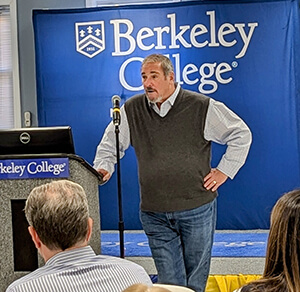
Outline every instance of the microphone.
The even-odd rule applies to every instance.
[[[118,95],[114,95],[112,98],[112,103],[113,107],[112,112],[113,123],[115,126],[119,126],[121,122],[120,109],[120,103],[121,99]]]

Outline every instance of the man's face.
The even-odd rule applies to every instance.
[[[170,72],[168,76],[165,76],[160,64],[161,63],[147,63],[142,66],[141,72],[142,80],[146,96],[152,102],[157,103],[161,103],[165,101],[173,93],[175,88],[174,85],[174,73]]]

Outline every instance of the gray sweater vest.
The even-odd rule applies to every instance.
[[[207,111],[209,103],[209,98],[191,91],[181,89],[172,108],[165,117],[160,117],[154,110],[150,108],[146,96],[143,94],[134,96],[125,103],[125,108],[129,125],[131,138],[131,143],[135,150],[138,162],[140,188],[141,196],[141,210],[145,211],[162,212],[169,212],[193,209],[212,201],[217,196],[216,192],[207,191],[203,186],[203,178],[210,172],[211,152],[211,146],[210,142],[204,139],[204,128]]]

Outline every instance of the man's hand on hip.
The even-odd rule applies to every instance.
[[[204,181],[204,187],[208,190],[215,191],[227,180],[228,176],[219,170],[217,169],[211,169],[211,170],[208,175],[205,176]]]

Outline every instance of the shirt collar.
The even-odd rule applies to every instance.
[[[68,262],[77,261],[81,258],[86,258],[90,256],[94,256],[96,254],[95,253],[91,247],[92,246],[86,246],[84,247],[76,248],[69,250],[60,252],[56,254],[47,261],[45,265],[53,265],[60,264]]]

